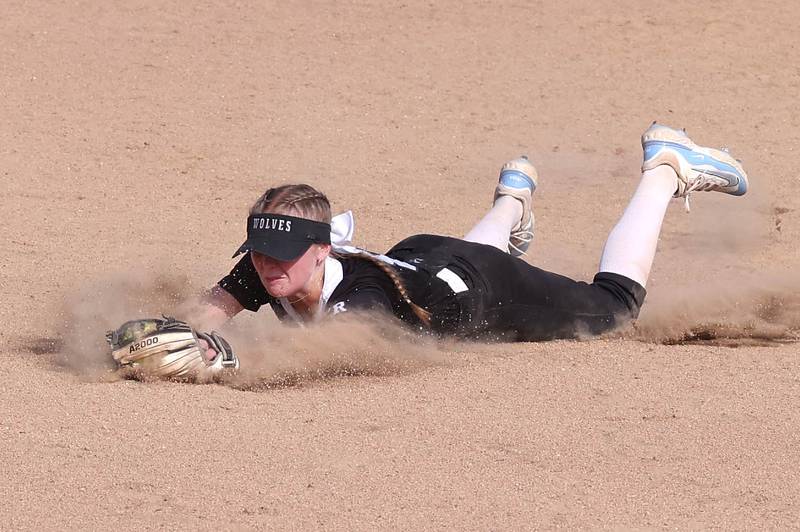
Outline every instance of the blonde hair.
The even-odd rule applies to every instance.
[[[329,200],[324,194],[307,184],[297,184],[295,185],[284,185],[268,189],[254,204],[250,210],[250,214],[272,213],[300,217],[318,222],[331,223],[331,206]],[[353,257],[368,261],[380,268],[390,279],[401,297],[425,326],[430,326],[431,316],[429,312],[412,301],[404,284],[397,271],[393,266],[366,252],[340,253],[335,251],[331,253],[335,257]]]

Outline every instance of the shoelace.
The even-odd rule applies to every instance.
[[[511,234],[511,237],[520,241],[524,244],[530,244],[532,241],[534,236],[534,232],[530,230],[521,230]],[[508,246],[516,252],[521,256],[527,254],[527,250],[523,250],[519,247],[514,244],[509,240]]]
[[[729,185],[727,181],[714,175],[708,174],[702,170],[698,170],[699,175],[685,190],[683,194],[685,209],[688,214],[690,211],[690,193],[697,191],[704,191],[711,190],[716,186],[724,186]]]

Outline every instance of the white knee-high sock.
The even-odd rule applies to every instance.
[[[630,278],[644,287],[648,279],[655,254],[663,219],[670,200],[677,188],[677,175],[671,167],[663,165],[643,173],[641,182],[621,218],[609,235],[602,254],[599,271],[614,273]]]
[[[508,243],[511,230],[519,223],[523,212],[523,207],[521,201],[509,196],[500,196],[496,200],[492,208],[467,234],[463,239],[467,241],[485,244],[495,247],[508,253]]]

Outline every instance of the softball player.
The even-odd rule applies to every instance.
[[[528,341],[564,338],[605,332],[636,318],[644,301],[646,285],[666,208],[672,196],[687,199],[693,191],[715,191],[738,196],[747,193],[748,179],[741,165],[725,151],[699,147],[682,131],[654,124],[641,135],[644,154],[641,181],[628,206],[606,241],[598,272],[591,283],[577,281],[534,267],[517,258],[526,251],[533,235],[531,197],[539,181],[536,170],[526,158],[515,159],[502,166],[492,209],[463,239],[431,235],[412,235],[381,256],[345,244],[353,222],[345,216],[332,219],[328,198],[308,185],[290,185],[269,189],[249,211],[246,240],[237,251],[242,260],[207,295],[202,316],[195,318],[207,327],[214,327],[245,309],[255,312],[268,303],[282,321],[311,322],[327,315],[362,312],[390,314],[410,325],[449,335]]]

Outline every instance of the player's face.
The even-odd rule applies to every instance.
[[[251,252],[251,258],[262,283],[269,294],[275,297],[290,297],[309,293],[313,289],[310,285],[316,271],[324,262],[329,250],[328,246],[311,245],[305,253],[296,259],[289,261],[280,261],[256,252]]]

